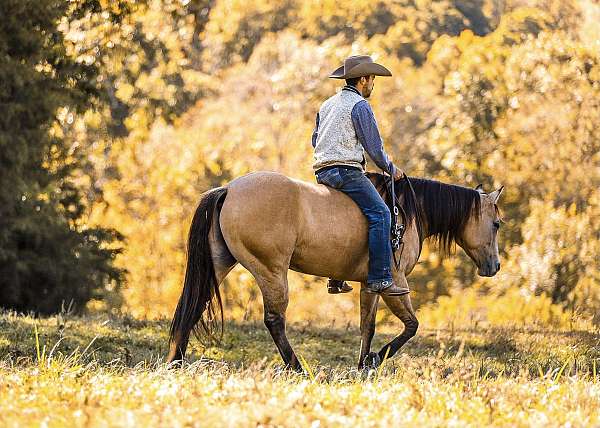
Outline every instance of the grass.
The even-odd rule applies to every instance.
[[[188,362],[182,369],[171,370],[162,361],[167,349],[168,321],[140,321],[128,318],[66,318],[62,316],[40,319],[5,313],[0,315],[0,426],[200,426],[291,426],[295,427],[342,426],[600,426],[600,335],[591,331],[567,332],[533,329],[421,330],[397,357],[387,360],[382,369],[365,373],[355,370],[359,339],[357,328],[327,328],[298,323],[289,327],[290,338],[308,374],[300,375],[283,370],[274,346],[265,328],[259,323],[228,323],[222,344],[206,347],[193,340]],[[388,327],[375,339],[375,350],[393,337]]]

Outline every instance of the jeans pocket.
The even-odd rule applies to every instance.
[[[358,179],[362,179],[365,177],[364,173],[359,170],[355,169],[342,169],[340,173],[341,179],[346,182],[348,182],[353,181]]]
[[[330,169],[317,174],[316,178],[318,183],[327,185],[328,186],[337,189],[341,188],[344,182],[338,170],[339,169]]]

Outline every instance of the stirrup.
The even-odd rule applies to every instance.
[[[327,287],[329,295],[330,294],[338,294],[351,292],[354,288],[348,284],[344,281],[339,280],[329,279]]]

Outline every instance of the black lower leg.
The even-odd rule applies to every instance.
[[[187,346],[187,344],[183,345],[182,343],[182,345],[178,345],[175,350],[173,361],[183,361],[185,354]]]
[[[360,369],[364,368],[365,363],[365,359],[369,353],[371,348],[371,344],[375,331],[375,317],[377,309],[378,296],[366,292],[365,288],[367,283],[363,283],[361,289],[360,300],[361,318],[360,322],[361,338],[361,345],[358,368]]]
[[[402,319],[405,327],[404,331],[381,349],[378,354],[382,361],[387,358],[393,357],[402,346],[411,338],[415,335],[419,324],[417,318]]]
[[[365,361],[366,357],[370,354],[371,342],[374,335],[375,330],[374,327],[369,329],[371,330],[365,334],[367,335],[362,337],[361,344],[361,350],[359,360],[358,368],[363,369],[365,365]]]
[[[167,358],[167,363],[178,362],[183,362],[183,361],[189,340],[189,333],[187,334],[178,333],[170,345],[170,349],[169,354]]]
[[[285,364],[294,370],[300,372],[302,371],[302,367],[291,347],[287,338],[285,330],[285,319],[283,315],[271,312],[265,312],[264,322],[274,341]]]

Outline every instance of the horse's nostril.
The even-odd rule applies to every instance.
[[[500,262],[498,262],[496,268],[497,271],[501,270],[500,269],[500,265],[501,267]]]

